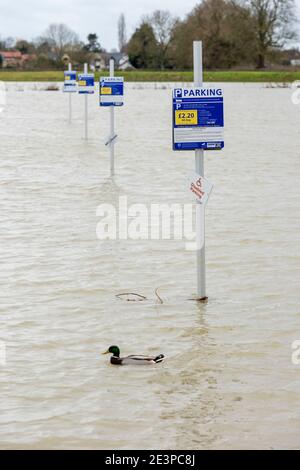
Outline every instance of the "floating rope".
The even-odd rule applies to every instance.
[[[128,293],[121,293],[116,295],[116,296],[118,299],[132,302],[136,301],[138,302],[148,300],[147,297],[143,296],[143,295],[131,292],[126,292]],[[155,294],[160,304],[162,304],[164,303],[158,292],[159,287],[155,289]],[[130,297],[131,295],[131,299]]]
[[[155,294],[158,299],[161,305],[162,304],[164,303],[161,297],[159,296],[158,291],[159,287],[155,289]]]
[[[116,297],[122,300],[131,301],[143,301],[148,299],[145,296],[135,293],[128,292],[130,293],[125,293],[117,294]],[[129,298],[129,296],[133,296],[137,298]],[[125,296],[127,296],[128,297],[124,299]]]
[[[136,293],[130,292],[126,292],[128,293],[121,293],[116,295],[117,299],[124,300],[130,302],[139,302],[143,301],[148,300],[146,296]],[[201,298],[189,298],[186,300],[190,301],[194,301],[205,304],[208,302],[208,297],[205,297]],[[164,302],[157,291],[161,288],[159,287],[155,289],[155,295],[157,298],[160,305],[164,304]],[[134,298],[130,298],[131,295]]]

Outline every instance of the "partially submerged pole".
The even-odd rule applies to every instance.
[[[109,76],[99,78],[99,106],[109,107],[110,125],[109,135],[104,144],[109,147],[110,161],[110,176],[113,177],[115,173],[115,144],[117,139],[117,135],[115,132],[115,107],[123,106],[124,102],[124,77],[115,77],[115,62],[112,57],[109,62]]]
[[[114,139],[115,135],[114,114],[114,106],[110,106],[110,137],[111,141],[110,146],[110,176],[114,176],[115,171],[114,158]],[[109,65],[110,77],[114,77],[114,59],[110,59]]]
[[[73,122],[72,121],[72,93],[69,93],[69,123]],[[68,65],[68,71],[71,71],[72,69],[72,65],[70,62]]]
[[[85,94],[85,140],[88,140],[88,94]],[[88,72],[88,65],[86,62],[84,65],[84,74],[87,74]]]
[[[205,260],[205,205],[198,201],[196,203],[196,235],[197,257],[197,299],[202,301],[207,299],[206,294],[206,283]],[[203,76],[202,53],[202,41],[194,41],[193,46],[194,74],[194,87],[203,87]],[[195,152],[195,169],[196,173],[204,177],[204,151],[198,148]]]

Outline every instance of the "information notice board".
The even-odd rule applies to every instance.
[[[219,88],[177,88],[173,90],[173,150],[194,150],[198,149],[209,150],[221,150],[224,146],[224,138],[223,134],[224,128],[223,90]]]

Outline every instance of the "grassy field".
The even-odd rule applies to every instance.
[[[207,82],[292,82],[295,80],[300,80],[300,71],[214,71],[204,73],[204,81]],[[119,73],[115,75],[124,76],[125,80],[131,82],[189,82],[193,81],[193,72],[187,71],[182,72],[170,71],[130,71]],[[63,72],[57,71],[36,71],[32,72],[28,71],[0,71],[0,81],[40,82],[56,82],[63,81]],[[96,73],[96,79],[99,80],[99,75],[104,76],[108,74],[104,72]]]

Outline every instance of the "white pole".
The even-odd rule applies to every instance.
[[[114,140],[112,140],[110,144],[110,172],[111,176],[114,176]],[[113,139],[115,134],[114,125],[114,106],[110,106],[110,138]],[[114,59],[110,59],[109,68],[110,73],[110,77],[114,77]]]
[[[88,94],[85,94],[85,140],[88,140]],[[84,73],[87,74],[88,72],[88,65],[86,62],[84,65]]]
[[[200,301],[206,299],[206,284],[205,261],[205,210],[204,205],[197,201],[196,206],[196,232],[197,254],[197,297]],[[194,87],[203,87],[203,77],[202,54],[202,41],[194,41],[193,46],[194,70]],[[204,177],[204,151],[201,149],[195,151],[195,169],[197,173]]]
[[[72,119],[72,93],[69,93],[69,123],[71,123]],[[70,62],[68,65],[68,70],[70,71],[72,70],[72,66]]]

